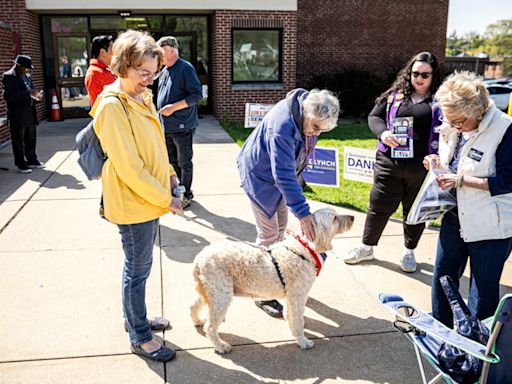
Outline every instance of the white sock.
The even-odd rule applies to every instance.
[[[372,250],[373,247],[369,245],[367,245],[363,243],[362,242],[362,246],[361,244],[362,248],[366,251],[368,251]]]
[[[414,256],[414,251],[415,251],[414,249],[410,249],[406,247],[404,249],[404,254],[413,254]]]

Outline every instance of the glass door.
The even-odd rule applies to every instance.
[[[57,89],[57,94],[64,118],[81,117],[87,117],[90,110],[90,101],[84,83],[84,78],[88,65],[89,33],[54,33],[55,65],[55,73]]]
[[[189,32],[175,32],[171,34],[177,38],[179,45],[179,53],[181,58],[191,63],[196,70],[202,87],[203,98],[199,104],[199,113],[208,113],[208,77],[206,68],[202,60],[198,60],[197,49],[197,34],[194,30]]]

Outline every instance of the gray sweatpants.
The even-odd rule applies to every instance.
[[[251,204],[255,218],[257,232],[256,245],[266,247],[283,240],[288,221],[288,209],[283,197],[279,205],[277,212],[269,219],[265,213],[253,202],[251,200]]]

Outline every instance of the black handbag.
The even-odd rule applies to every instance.
[[[456,332],[465,337],[485,345],[487,344],[489,337],[489,330],[481,321],[472,315],[462,298],[457,288],[449,276],[442,276],[439,280],[445,294],[451,307],[454,319]],[[468,384],[473,384],[478,381],[482,370],[482,361],[458,348],[443,342],[438,353],[438,359],[441,369],[452,377],[457,383]]]

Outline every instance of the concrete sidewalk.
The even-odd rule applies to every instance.
[[[149,362],[130,353],[128,338],[122,327],[120,290],[123,256],[117,227],[99,218],[97,211],[101,189],[99,181],[87,181],[77,164],[74,136],[87,120],[74,120],[42,124],[38,130],[38,155],[47,168],[26,174],[15,173],[10,145],[0,149],[0,167],[8,167],[9,171],[0,171],[0,364],[0,384],[99,383],[353,383],[420,383],[412,346],[392,328],[388,315],[377,302],[379,292],[398,292],[408,301],[430,311],[430,286],[437,235],[436,231],[426,230],[417,252],[419,271],[413,274],[403,274],[398,267],[403,242],[401,222],[389,222],[376,254],[377,261],[349,267],[340,260],[361,240],[365,215],[345,209],[335,209],[356,215],[355,228],[335,240],[334,249],[311,292],[305,316],[306,334],[315,339],[315,349],[303,351],[294,343],[286,322],[268,317],[248,299],[235,298],[221,329],[222,336],[235,347],[230,354],[222,356],[215,353],[206,337],[193,328],[188,307],[194,292],[190,265],[200,250],[213,241],[226,238],[253,241],[256,234],[249,202],[239,185],[235,161],[238,148],[212,116],[204,116],[195,138],[194,153],[194,202],[183,217],[167,215],[161,219],[160,232],[155,245],[153,269],[147,287],[148,313],[168,317],[174,327],[155,336],[178,350],[178,358],[166,364]],[[512,292],[512,262],[508,260],[502,282],[502,293]],[[468,273],[462,280],[462,292],[467,293]],[[297,222],[291,218],[290,226],[297,229]],[[312,201],[314,209],[325,205]]]

